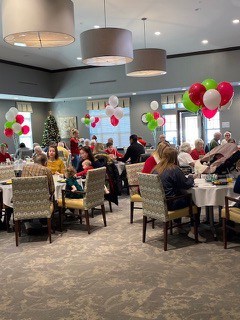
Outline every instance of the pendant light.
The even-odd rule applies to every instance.
[[[73,2],[69,0],[3,0],[2,7],[2,25],[4,41],[12,45],[27,47],[34,47],[39,48],[64,46],[74,42],[74,15]]]
[[[81,47],[82,61],[84,64],[96,66],[107,66],[120,65],[128,63],[133,60],[133,54],[132,35],[131,31],[125,29],[115,28],[106,28],[106,1],[104,0],[104,13],[105,27],[97,29],[91,29],[81,33],[80,38]]]
[[[146,22],[147,18],[142,18],[144,26],[144,41],[145,49],[138,49],[134,50],[134,61],[126,65],[126,75],[134,77],[149,77],[158,76],[166,74],[166,51],[162,49],[152,48],[146,48]]]

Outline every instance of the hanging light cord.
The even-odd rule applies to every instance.
[[[146,22],[147,18],[142,18],[142,19],[144,26],[144,45],[146,49]]]
[[[104,0],[104,19],[105,27],[106,29],[106,23],[107,25],[106,20],[106,0]]]

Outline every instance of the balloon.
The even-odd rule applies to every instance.
[[[17,133],[22,130],[22,128],[20,124],[16,122],[16,124],[15,122],[12,126],[12,129],[14,133]]]
[[[85,117],[86,118],[90,119],[90,115],[88,114],[86,114]]]
[[[16,116],[16,122],[20,124],[22,124],[24,121],[24,116],[23,116],[19,114],[17,115]]]
[[[114,107],[110,105],[107,105],[106,109],[105,107],[106,115],[110,117],[114,114]]]
[[[220,105],[222,106],[228,103],[231,98],[233,97],[234,91],[232,85],[228,82],[222,82],[218,84],[217,89],[221,96],[221,100]]]
[[[206,90],[205,86],[200,83],[196,83],[192,85],[191,86],[189,89],[189,97],[192,102],[196,105],[198,106],[202,106],[203,102],[203,96],[206,91]]]
[[[213,117],[214,117],[218,110],[218,108],[217,108],[213,110],[211,110],[205,107],[204,106],[201,110],[203,114],[206,118],[211,119]]]
[[[89,118],[85,118],[84,121],[85,124],[88,125],[91,123]]]
[[[81,118],[81,122],[84,123],[85,123],[85,118]]]
[[[222,111],[229,110],[232,104],[233,100],[232,98],[229,102],[224,105],[219,107],[219,110]]]
[[[116,107],[114,110],[114,115],[117,119],[121,119],[122,118],[124,114],[122,108],[120,107]]]
[[[153,115],[152,114],[148,112],[145,117],[147,122],[149,122],[154,119]]]
[[[91,123],[95,122],[95,117],[91,116],[93,117],[90,117],[90,121]]]
[[[157,123],[159,127],[164,125],[164,119],[161,117],[157,119]]]
[[[202,84],[206,89],[207,90],[212,89],[216,89],[218,84],[217,83],[214,79],[207,79],[203,81]]]
[[[113,108],[117,107],[117,106],[119,102],[119,100],[117,96],[111,95],[113,96],[110,96],[108,101],[109,101],[110,106],[115,107]]]
[[[159,106],[158,102],[156,101],[152,101],[150,104],[150,108],[153,110],[157,110]]]
[[[10,128],[5,128],[4,132],[5,136],[10,138],[10,136],[11,138],[13,134],[13,130]]]
[[[184,91],[186,92],[184,93],[182,101],[185,108],[189,111],[195,113],[199,110],[199,107],[196,105],[190,100],[188,91]]]
[[[23,132],[21,131],[17,133],[19,136],[23,134]]]
[[[162,118],[164,122],[162,126],[165,125],[166,121],[166,120],[163,116]]]
[[[110,119],[110,121],[113,126],[117,126],[119,122],[119,121],[113,114]]]
[[[160,116],[160,113],[155,111],[154,113],[153,111],[153,116],[156,121]]]
[[[7,121],[12,122],[15,120],[15,116],[13,112],[9,110],[6,114],[5,116]]]
[[[95,117],[95,123],[97,123],[101,120],[100,119],[99,117]]]
[[[30,130],[29,126],[25,125],[20,129],[22,130],[19,130],[18,134],[19,136],[20,134],[19,133],[22,132],[24,134],[28,134]]]
[[[14,115],[16,117],[18,113],[18,109],[14,107],[12,107],[8,110],[11,111]]]
[[[96,123],[94,121],[92,124],[91,122],[91,125],[94,129],[96,127]]]
[[[147,126],[150,131],[154,131],[156,129],[158,125],[157,120],[154,119],[150,121]]]
[[[12,126],[14,122],[6,122],[4,125],[5,128],[12,128]]]
[[[208,108],[210,110],[214,110],[219,107],[221,100],[221,96],[219,92],[215,89],[208,89],[203,96],[203,102],[206,108]]]

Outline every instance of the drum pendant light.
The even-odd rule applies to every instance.
[[[64,46],[74,42],[74,13],[73,2],[69,0],[3,0],[2,7],[2,24],[4,41],[12,45],[27,47],[34,47],[39,48]]]
[[[81,52],[82,56],[82,61],[84,64],[96,66],[107,66],[120,65],[128,63],[133,60],[133,54],[132,35],[131,31],[125,29],[115,28],[106,28],[106,4],[105,0],[104,1],[104,11],[105,27],[103,28],[87,30],[80,35]]]
[[[166,51],[162,49],[152,48],[146,48],[146,27],[145,25],[147,18],[142,18],[144,26],[144,39],[145,49],[138,49],[134,50],[134,61],[126,65],[126,75],[133,77],[149,77],[158,76],[166,74]]]

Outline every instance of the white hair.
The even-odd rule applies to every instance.
[[[189,152],[190,148],[191,149],[190,143],[186,142],[183,142],[180,146],[180,147],[179,151],[182,152],[187,152],[185,153]]]
[[[90,142],[90,140],[89,139],[85,139],[84,142],[85,147],[86,145],[89,146]]]
[[[195,148],[196,148],[200,145],[204,145],[204,141],[203,140],[199,138],[200,139],[196,139],[195,142]]]
[[[96,143],[97,143],[95,139],[92,139],[90,142],[91,145],[94,145],[92,144],[96,145]]]

